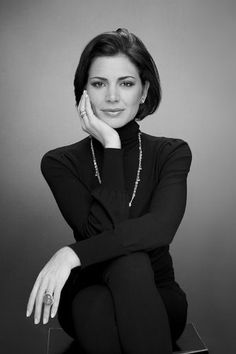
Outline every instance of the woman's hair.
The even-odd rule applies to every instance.
[[[76,104],[78,106],[82,94],[88,79],[88,73],[93,60],[98,57],[105,56],[114,56],[119,54],[123,54],[127,56],[131,62],[135,65],[138,70],[142,84],[147,80],[150,84],[145,102],[141,104],[135,118],[136,120],[140,121],[148,115],[153,114],[158,107],[161,100],[161,90],[159,74],[155,62],[143,43],[136,35],[123,28],[120,28],[115,31],[106,32],[99,35],[92,39],[86,46],[82,52],[78,66],[75,73],[74,82],[74,89]]]

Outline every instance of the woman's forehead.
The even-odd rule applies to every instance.
[[[117,55],[115,56],[104,56],[95,58],[92,63],[89,70],[89,77],[108,77],[112,76],[119,77],[131,76],[138,77],[139,75],[138,71],[136,67],[130,60],[127,56],[123,55]]]

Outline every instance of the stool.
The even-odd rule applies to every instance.
[[[196,329],[192,323],[188,323],[185,328],[184,332],[180,338],[177,342],[177,347],[173,353],[174,354],[189,354],[208,353],[208,350],[206,346],[199,335]],[[76,344],[71,337],[66,334],[63,329],[59,327],[60,328],[49,328],[48,333],[47,350],[47,354],[75,354],[73,353],[80,354],[78,349],[75,351]]]

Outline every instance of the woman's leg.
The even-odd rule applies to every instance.
[[[140,252],[127,256],[121,257],[104,265],[88,268],[82,271],[74,271],[63,289],[59,307],[58,316],[59,321],[64,330],[73,337],[77,338],[76,331],[81,342],[86,346],[85,342],[93,345],[96,334],[96,328],[104,328],[98,336],[100,345],[101,353],[106,353],[106,350],[111,353],[120,353],[120,347],[124,347],[123,352],[134,353],[148,353],[147,349],[152,346],[151,338],[157,339],[167,326],[161,326],[164,303],[168,316],[172,339],[177,339],[184,329],[187,313],[187,303],[184,293],[173,287],[153,288],[153,277],[149,262],[149,255]],[[154,302],[149,299],[150,288],[155,295],[155,288],[158,295],[154,297]],[[149,352],[162,353],[166,353],[162,350],[156,348]],[[135,340],[141,331],[141,335],[137,342],[138,351],[136,348]],[[124,329],[118,328],[119,324],[124,322]],[[143,343],[144,349],[138,345],[140,339]],[[74,323],[72,320],[72,302],[73,303]],[[91,351],[86,351],[86,353],[93,353],[94,348],[90,347]],[[124,345],[121,338],[120,332],[123,333]],[[111,292],[105,284],[110,284]],[[166,316],[164,310],[164,321],[166,325]],[[141,304],[148,301],[148,306]],[[98,348],[96,348],[94,353],[99,353]],[[90,325],[87,314],[90,314]],[[87,320],[86,332],[84,324]],[[155,329],[150,331],[149,325]],[[116,311],[118,314],[119,322],[118,324]],[[141,327],[136,332],[136,326]],[[168,343],[170,336],[166,335]],[[128,342],[128,348],[126,351],[126,342]],[[154,343],[154,345],[159,348],[159,344]],[[135,306],[139,305],[136,313]],[[145,340],[149,342],[146,347]],[[147,325],[144,318],[147,317]],[[162,302],[160,299],[159,292],[161,296]],[[126,325],[128,329],[126,334]],[[159,317],[159,309],[161,309]],[[155,318],[152,318],[153,313]],[[156,316],[158,319],[156,323]]]
[[[111,292],[108,288],[102,285],[94,285],[83,289],[83,290],[78,293],[73,302],[73,315],[74,319],[73,327],[77,333],[75,336],[80,346],[81,353],[84,348],[87,348],[86,353],[121,353],[121,343],[120,343]],[[177,288],[170,285],[159,289],[160,294],[166,307],[171,331],[173,350],[175,347],[175,343],[182,333],[186,324],[188,303],[187,303],[185,294]]]
[[[129,255],[120,257],[110,262],[103,272],[103,278],[111,292],[114,303],[119,335],[122,345],[124,353],[135,354],[168,354],[172,353],[171,335],[166,308],[156,286],[154,279],[154,275],[149,256],[143,252],[136,252]]]
[[[80,268],[72,270],[71,274],[62,290],[58,312],[58,319],[61,326],[71,337],[75,339],[80,353],[92,353],[101,354],[109,353],[120,354],[121,350],[119,341],[116,321],[115,317],[113,300],[109,289],[105,284],[101,275],[106,264],[105,262],[102,264],[97,264],[82,270]]]
[[[79,291],[75,297],[72,304],[72,314],[75,337],[81,348],[85,353],[94,354],[120,354],[122,353],[115,316],[112,297],[110,291],[106,285],[95,284],[85,288]]]
[[[173,348],[175,345],[175,343],[179,338],[183,332],[186,325],[187,320],[188,304],[186,296],[182,289],[174,283],[158,288],[158,290],[162,298],[166,308],[168,316],[173,344]]]

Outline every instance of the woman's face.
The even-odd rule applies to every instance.
[[[95,58],[90,67],[88,75],[88,80],[86,85],[86,89],[89,96],[94,114],[103,121],[113,128],[118,128],[126,125],[129,121],[133,120],[138,110],[142,98],[146,98],[149,86],[149,82],[147,82],[143,86],[138,71],[135,65],[131,62],[127,56],[121,54],[112,57],[106,56]]]

